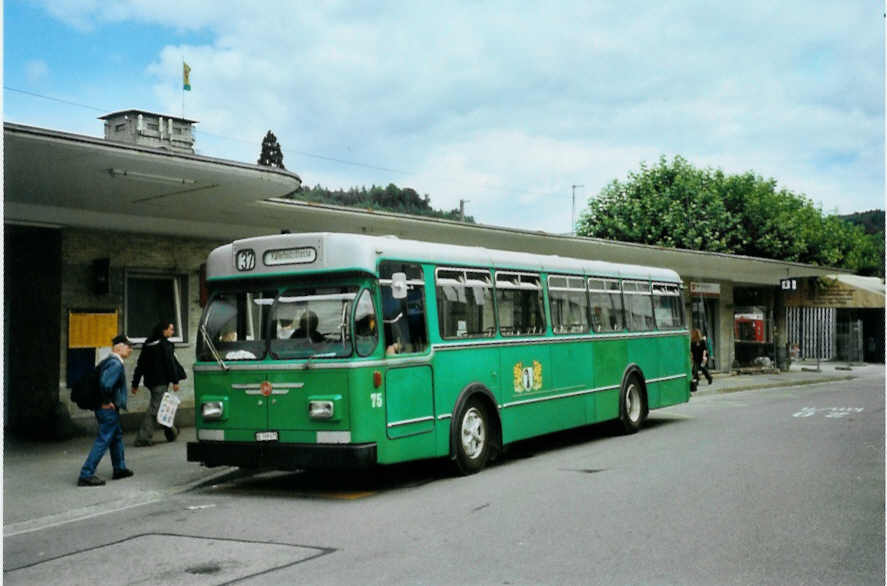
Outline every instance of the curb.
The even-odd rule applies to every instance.
[[[752,384],[721,389],[699,390],[690,396],[696,396],[712,394],[725,394],[743,391],[754,390],[760,390],[774,388],[804,386],[832,382],[852,380],[857,377],[849,375],[842,375],[840,376],[833,376],[820,378],[815,380],[793,381],[780,382],[761,384]]]
[[[206,477],[198,479],[184,484],[164,489],[145,492],[136,497],[132,497],[115,503],[101,503],[67,511],[5,525],[3,529],[3,537],[6,538],[102,515],[116,512],[160,501],[168,497],[213,484],[218,484],[244,475],[240,469],[226,467]]]

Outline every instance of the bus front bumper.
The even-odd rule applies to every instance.
[[[323,444],[235,442],[213,441],[187,442],[187,462],[202,462],[206,467],[227,466],[236,466],[246,468],[269,468],[285,470],[306,469],[327,469],[338,468],[365,469],[375,465],[377,458],[376,443],[354,444]]]

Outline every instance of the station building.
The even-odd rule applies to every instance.
[[[867,360],[884,360],[884,284],[878,280],[861,283],[830,268],[750,257],[658,247],[302,202],[297,199],[302,179],[293,172],[194,154],[193,121],[136,110],[126,110],[106,115],[104,139],[9,123],[4,123],[4,428],[9,432],[44,439],[60,438],[94,428],[94,416],[70,403],[69,385],[93,365],[113,335],[123,331],[138,344],[127,369],[130,373],[153,322],[168,314],[176,323],[176,355],[186,367],[193,361],[198,323],[206,297],[203,279],[206,255],[215,247],[235,239],[279,232],[349,232],[662,267],[678,271],[686,286],[688,324],[704,330],[711,345],[714,371],[724,371],[765,358],[783,363],[796,346],[797,357],[809,357],[811,341],[795,326],[799,339],[790,339],[790,324],[811,323],[828,303],[810,293],[828,279],[837,279],[856,292],[862,286],[866,294],[851,295],[828,321],[834,333],[842,321],[858,323]],[[147,391],[130,398],[129,412],[123,415],[124,428],[134,428],[147,406]],[[183,382],[178,420],[185,425],[193,421],[193,389],[189,380]],[[785,280],[803,288],[783,291]],[[830,347],[834,358],[839,344]]]

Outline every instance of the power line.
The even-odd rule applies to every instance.
[[[287,149],[287,153],[349,166],[405,175],[417,175],[414,171],[396,169],[329,156],[292,149]],[[4,90],[59,103],[70,105],[103,113],[113,111],[108,108],[100,108],[93,106],[25,90],[4,85]],[[554,189],[549,192],[540,192],[514,188],[483,186],[479,187],[448,178],[447,181],[460,184],[475,190],[480,189],[497,191],[505,193],[521,193],[531,195],[547,196],[556,193],[559,189]],[[217,134],[194,128],[193,132],[200,135],[255,145],[257,141]]]
[[[109,112],[109,109],[102,109],[92,106],[76,102],[53,97],[33,92],[10,87],[3,85],[4,90],[18,93],[47,100],[79,107],[101,112]]]

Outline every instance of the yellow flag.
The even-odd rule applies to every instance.
[[[183,90],[187,91],[191,90],[190,80],[190,76],[191,68],[188,64],[183,61]]]

